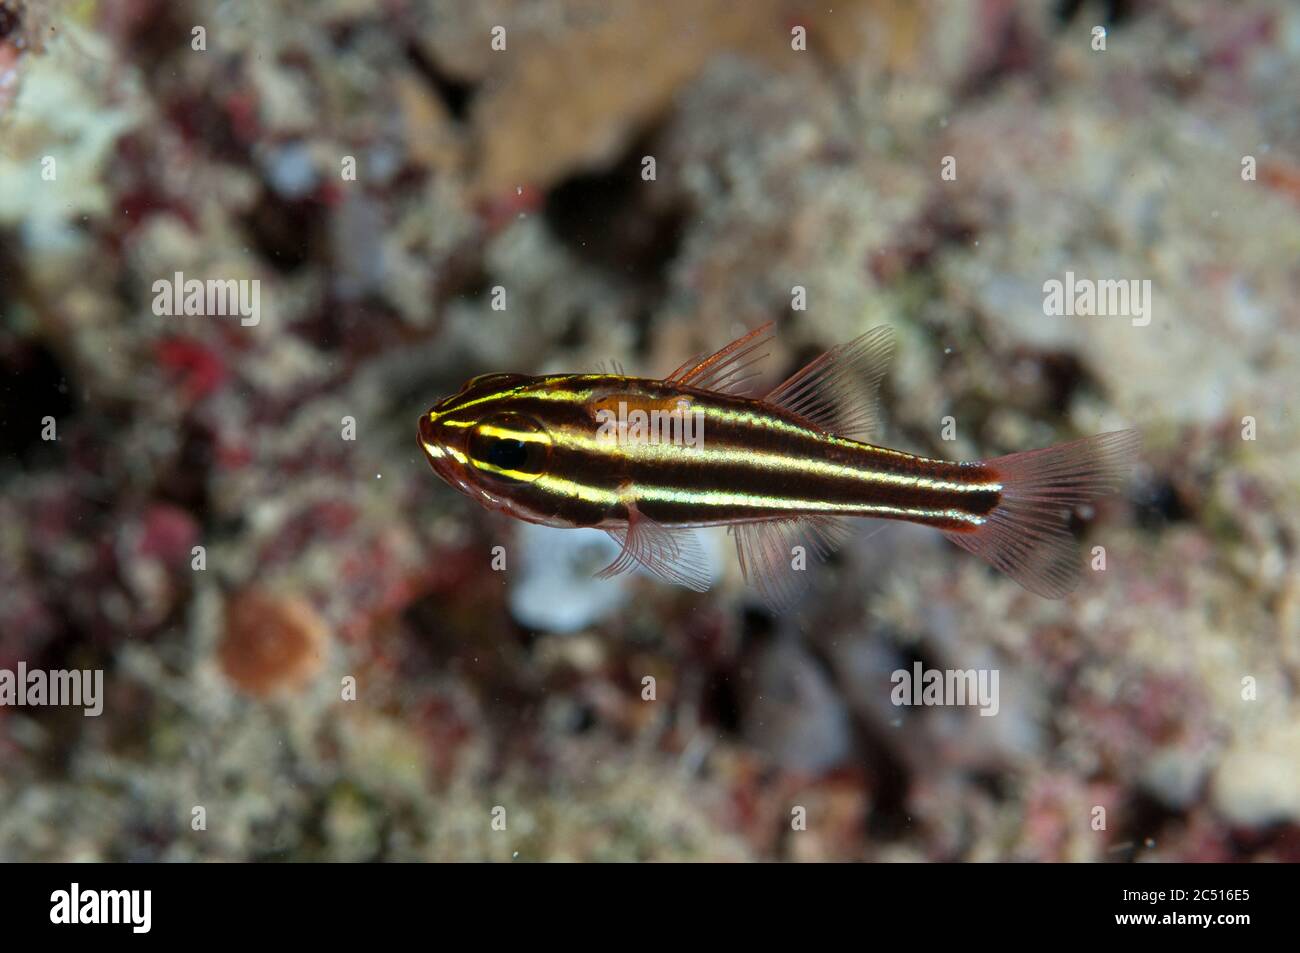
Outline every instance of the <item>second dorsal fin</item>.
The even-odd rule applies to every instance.
[[[858,441],[870,441],[878,426],[877,398],[880,384],[886,372],[894,350],[894,334],[888,326],[879,326],[853,340],[823,353],[770,392],[763,400],[796,414],[827,432]]]

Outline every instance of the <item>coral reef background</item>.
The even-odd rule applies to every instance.
[[[1300,76],[1300,6],[1289,2],[902,2],[457,0],[0,0],[0,667],[103,668],[105,712],[0,706],[0,860],[509,859],[1300,860]],[[884,398],[887,445],[948,458],[983,458],[1134,424],[1147,443],[1129,494],[1079,519],[1085,554],[1103,545],[1107,562],[1062,603],[1040,600],[928,531],[897,525],[863,535],[815,575],[812,593],[789,617],[770,617],[744,588],[726,537],[716,540],[716,587],[702,596],[639,577],[592,582],[611,545],[601,534],[537,530],[481,511],[435,479],[414,443],[417,414],[477,372],[585,371],[610,358],[653,377],[769,318],[781,329],[773,379],[873,325],[892,324],[902,343]],[[1001,711],[893,706],[890,673],[914,664],[1000,670]],[[1044,315],[1042,285],[1067,273],[1152,282],[1152,319]],[[260,281],[261,320],[155,314],[153,285],[174,275]]]

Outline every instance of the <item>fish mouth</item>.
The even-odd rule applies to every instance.
[[[442,445],[426,440],[422,433],[421,448],[431,467],[437,475],[450,485],[467,493],[468,487],[463,478],[458,474],[450,457],[446,452]]]
[[[450,457],[444,445],[438,438],[434,422],[436,409],[421,415],[418,427],[418,438],[421,449],[435,473],[451,486],[466,492],[465,482],[455,471]]]
[[[464,454],[448,445],[444,440],[440,439],[435,424],[437,413],[436,409],[422,415],[419,425],[419,441],[421,449],[434,472],[450,486],[471,498],[491,507],[500,507],[503,503],[499,498],[467,479]]]
[[[421,434],[420,441],[420,448],[424,453],[424,459],[428,460],[430,467],[433,467],[433,472],[453,486],[460,482],[451,466],[451,457],[440,443],[435,443],[426,439]]]
[[[450,455],[441,444],[427,441],[422,436],[421,447],[434,472],[450,486],[469,496],[474,497],[476,492],[466,479]]]

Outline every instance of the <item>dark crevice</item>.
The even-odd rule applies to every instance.
[[[857,758],[868,773],[872,795],[872,808],[865,820],[867,838],[874,841],[894,841],[903,838],[914,825],[908,811],[908,795],[911,783],[911,771],[896,749],[896,735],[892,729],[876,723],[872,718],[851,707],[850,716]],[[810,647],[813,654],[842,698],[853,693],[844,685],[841,671],[817,648]],[[935,667],[921,647],[914,645],[896,646],[899,656],[898,667],[910,670],[915,661],[919,661],[927,668]],[[886,637],[888,633],[880,632],[875,637]]]
[[[861,716],[853,715],[852,720],[857,749],[862,761],[869,771],[872,795],[872,809],[867,819],[867,834],[872,841],[900,840],[913,825],[907,805],[910,782],[910,773],[904,761],[895,751],[889,738],[882,729]]]
[[[1065,416],[1076,392],[1082,388],[1087,380],[1087,372],[1077,356],[1066,352],[1051,352],[1040,355],[1039,362],[1041,375],[1047,389],[1047,405],[1054,416]]]
[[[213,471],[215,453],[216,435],[212,428],[189,417],[183,427],[179,451],[172,466],[160,476],[157,494],[158,499],[172,503],[190,514],[202,524],[208,523],[210,508],[208,475]]]
[[[1004,17],[991,19],[986,29],[997,31],[994,54],[972,75],[967,79],[961,95],[962,100],[979,98],[988,95],[1010,77],[1027,73],[1034,73],[1042,61],[1043,53],[1030,28],[1024,25],[1019,12],[1013,11]]]
[[[140,69],[150,81],[166,82],[175,80],[175,66],[168,66],[169,59],[178,54],[184,55],[192,52],[193,30],[196,25],[202,25],[203,19],[195,14],[188,3],[174,0],[141,0],[116,15],[120,23],[125,24],[122,38],[126,59]]]
[[[456,80],[443,71],[434,60],[428,56],[416,41],[412,40],[406,43],[404,52],[408,61],[436,94],[456,121],[462,122],[466,119],[477,88],[472,84]]]
[[[250,148],[237,133],[230,109],[220,103],[213,89],[198,90],[180,90],[163,102],[163,109],[168,119],[186,141],[212,158],[238,165],[248,165],[251,161]],[[141,144],[141,150],[153,147]],[[124,140],[128,143],[132,140],[128,137]]]
[[[969,248],[979,236],[985,220],[997,217],[972,209],[968,209],[941,198],[930,202],[913,223],[903,231],[902,236],[888,254],[875,257],[870,264],[877,280],[887,284],[906,276],[914,277],[929,268],[937,255],[947,247]]]
[[[1192,513],[1190,505],[1183,499],[1178,487],[1170,479],[1160,479],[1143,486],[1136,495],[1135,517],[1138,525],[1144,530],[1155,531],[1163,528],[1170,523],[1182,522],[1191,518]]]
[[[741,623],[742,643],[766,643],[774,633],[775,627],[775,619],[769,610],[753,605],[743,608]]]
[[[1099,24],[1110,28],[1124,24],[1133,17],[1136,9],[1136,0],[1103,0],[1099,3],[1094,0],[1058,0],[1055,12],[1056,21],[1063,28],[1071,23],[1082,11],[1087,10],[1101,13]]]
[[[556,342],[558,348],[569,350],[578,348],[587,339],[589,316],[585,309],[580,309],[571,316],[568,323]]]
[[[710,673],[703,692],[703,707],[711,722],[724,732],[734,737],[739,735],[741,727],[741,707],[735,679],[729,671],[718,670]]]
[[[667,264],[677,255],[683,233],[685,210],[679,203],[655,203],[654,195],[658,182],[642,180],[642,158],[655,153],[650,143],[654,135],[646,134],[631,145],[617,162],[605,169],[576,174],[555,186],[547,195],[543,213],[550,232],[579,257],[655,297],[663,287]]]
[[[1007,801],[1009,784],[1006,776],[995,771],[987,770],[974,770],[970,775],[970,780],[973,786],[986,794],[992,800],[1000,803]]]
[[[245,218],[244,225],[259,253],[268,260],[282,273],[292,273],[305,264],[321,257],[318,252],[324,242],[325,208],[317,202],[285,200],[267,189]]]
[[[60,442],[42,439],[43,417],[53,417],[56,437],[65,438],[68,420],[77,408],[66,374],[56,355],[42,344],[13,342],[0,337],[0,454],[8,458],[16,458],[27,466],[39,466],[56,460]]]
[[[21,26],[21,19],[19,11],[0,1],[0,40],[6,39],[17,32]]]
[[[1184,815],[1171,809],[1150,795],[1139,791],[1131,797],[1122,812],[1122,823],[1115,836],[1116,842],[1121,844],[1127,842],[1142,844],[1148,839],[1158,840],[1161,833],[1168,823],[1179,819]]]
[[[303,323],[295,330],[324,350],[345,352],[349,361],[358,360],[402,344],[402,326],[398,312],[388,301],[374,294],[368,294],[356,299],[344,300],[330,297],[325,306],[314,313],[311,319]]]

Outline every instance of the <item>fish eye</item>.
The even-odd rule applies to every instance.
[[[543,474],[550,455],[551,437],[535,420],[516,414],[500,414],[480,422],[471,433],[468,446],[469,460],[476,469],[507,482],[532,482]]]

